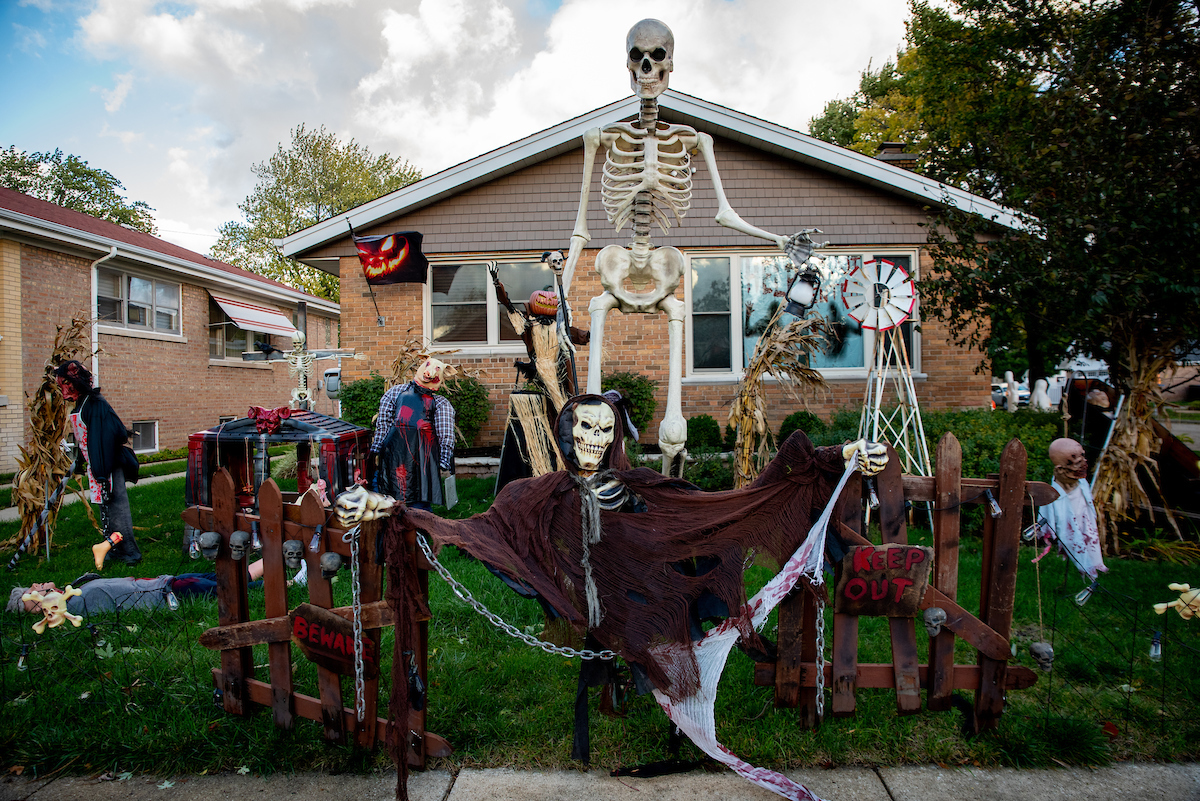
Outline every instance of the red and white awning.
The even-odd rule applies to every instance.
[[[229,317],[236,326],[245,330],[290,336],[297,330],[289,318],[276,310],[235,299],[218,296],[214,294],[212,298]]]

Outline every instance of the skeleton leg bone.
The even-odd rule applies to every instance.
[[[668,384],[667,407],[665,417],[659,428],[659,443],[663,458],[661,472],[665,475],[682,476],[683,462],[686,457],[685,445],[687,430],[681,407],[681,383],[684,316],[684,303],[672,295],[662,300],[659,305],[667,314],[669,339]],[[674,469],[677,456],[683,456],[679,461],[678,470]]]
[[[608,291],[602,294],[594,297],[589,304],[589,311],[591,318],[587,386],[586,393],[595,394],[601,393],[601,367],[603,348],[605,319],[609,311],[618,305],[616,298]]]

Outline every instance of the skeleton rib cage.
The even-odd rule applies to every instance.
[[[692,182],[688,139],[694,147],[695,132],[685,126],[664,126],[652,134],[628,122],[605,127],[604,134],[606,157],[602,175],[601,196],[608,219],[618,232],[632,219],[634,237],[649,237],[651,216],[665,235],[671,226],[668,211],[680,224],[690,207]],[[644,205],[648,206],[646,219],[640,220],[635,211]]]

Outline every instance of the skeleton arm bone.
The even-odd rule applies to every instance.
[[[583,136],[584,146],[584,154],[583,177],[576,223],[571,239],[571,243],[562,274],[562,286],[564,295],[569,292],[575,268],[582,251],[591,238],[587,223],[588,204],[595,157],[602,140],[602,131],[598,128],[588,129]]]
[[[719,202],[718,212],[715,219],[719,224],[748,235],[774,242],[783,251],[790,237],[775,234],[756,227],[744,221],[731,206],[724,192],[714,154],[712,136],[699,131],[696,136],[696,146],[703,157]]]

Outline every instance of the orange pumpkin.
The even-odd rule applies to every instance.
[[[540,316],[554,316],[557,311],[557,296],[555,292],[548,290],[536,290],[531,295],[527,303],[528,311],[532,314]]]

